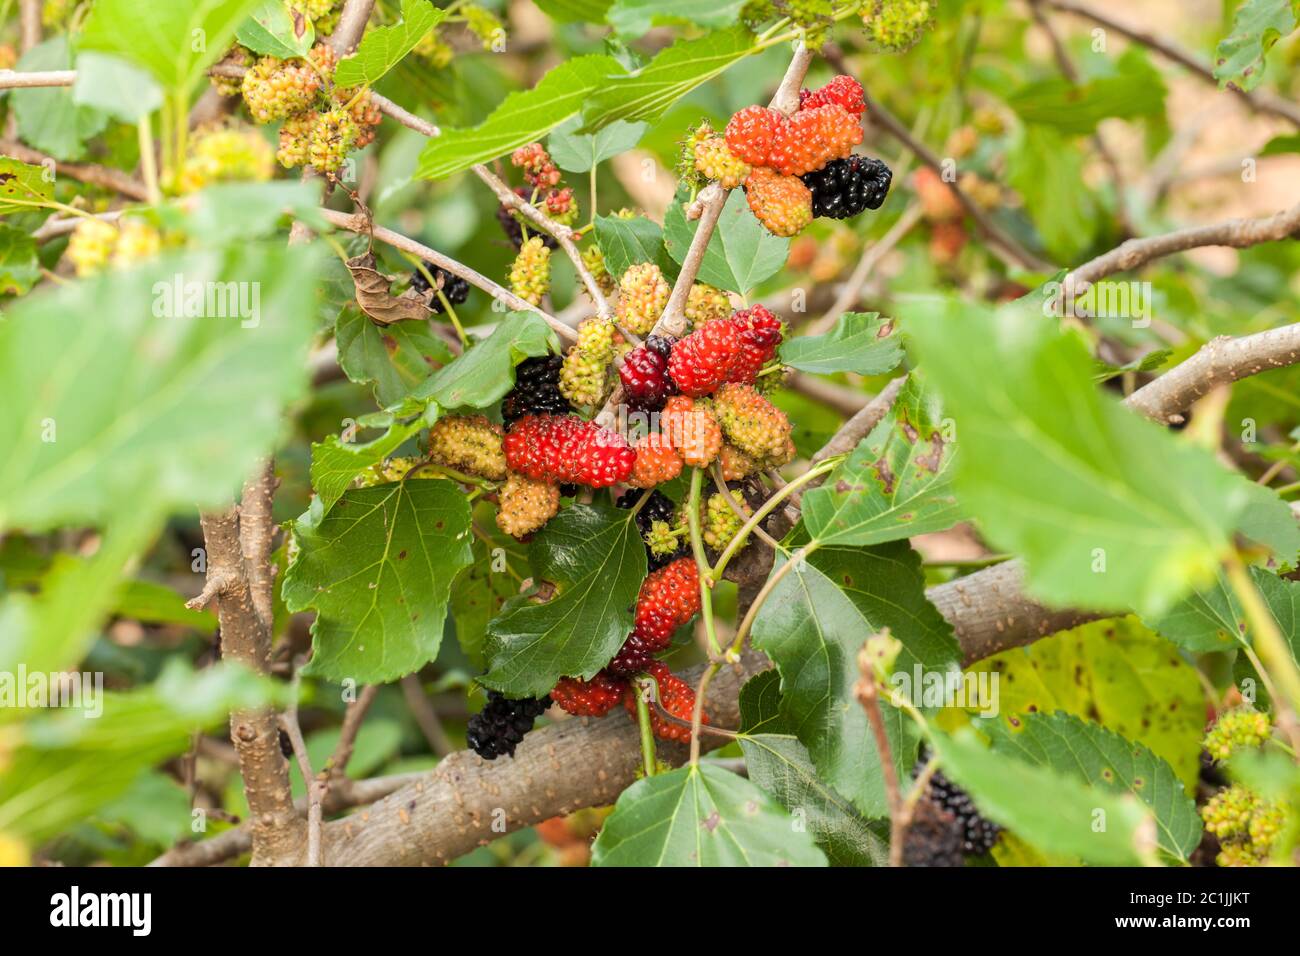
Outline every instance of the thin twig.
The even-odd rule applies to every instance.
[[[1076,15],[1090,20],[1104,28],[1108,28],[1186,68],[1194,75],[1218,87],[1218,82],[1211,65],[1196,55],[1168,39],[1160,37],[1145,29],[1127,23],[1078,0],[1041,0],[1047,5],[1059,11]],[[1232,87],[1228,88],[1253,111],[1278,116],[1300,127],[1300,106],[1266,91],[1256,90],[1248,92]]]
[[[860,678],[855,685],[855,696],[865,712],[872,730],[881,769],[887,804],[891,818],[891,866],[901,865],[893,859],[895,846],[901,851],[902,835],[900,831],[902,802],[900,796],[897,772],[888,735],[880,705],[879,691],[874,672],[875,663],[869,649],[869,644],[864,644],[857,657]]]
[[[321,831],[323,819],[323,799],[328,787],[323,775],[319,780],[313,774],[309,757],[298,719],[298,700],[301,689],[301,671],[297,665],[291,682],[290,701],[280,719],[280,727],[289,738],[307,791],[308,802],[307,811],[307,867],[321,867]]]
[[[40,71],[29,71],[21,72],[10,69],[0,70],[0,89],[33,88],[64,87],[74,85],[76,78],[76,70]]]
[[[348,704],[342,722],[339,739],[330,758],[327,762],[325,769],[331,779],[344,777],[354,750],[357,737],[369,709],[380,689],[380,685],[372,684],[364,687],[356,699]]]
[[[148,191],[145,185],[122,171],[94,164],[68,163],[55,160],[46,154],[11,139],[2,139],[0,143],[0,153],[21,162],[36,165],[52,164],[56,173],[87,184],[102,187],[143,203],[148,200]]]
[[[371,236],[375,239],[429,261],[486,292],[513,310],[531,312],[541,316],[558,335],[570,342],[576,341],[578,335],[574,329],[467,266],[433,249],[403,235],[375,224],[363,213],[345,213],[322,208],[319,213],[333,225],[358,234]]]
[[[425,695],[417,676],[413,674],[402,678],[400,683],[407,705],[431,750],[437,757],[444,757],[457,749],[445,731],[435,709]]]
[[[884,258],[923,218],[922,208],[919,202],[913,201],[880,240],[865,246],[863,253],[853,271],[841,286],[834,302],[820,318],[809,324],[806,330],[806,335],[819,335],[830,331],[838,321],[841,315],[855,305],[869,276]]]

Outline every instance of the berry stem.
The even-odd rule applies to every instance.
[[[648,688],[645,683],[639,682],[636,697],[636,704],[644,772],[647,777],[654,776],[656,767],[656,754],[653,731],[647,699]]]
[[[454,328],[463,349],[468,349],[470,345],[470,340],[461,323],[453,306],[441,289],[434,286],[437,296]]]
[[[704,474],[703,469],[693,468],[687,509],[692,549],[697,566],[701,596],[701,615],[705,626],[711,656],[717,658],[721,654],[713,619],[711,599],[711,589],[714,580],[705,553],[702,537],[699,512]]]
[[[1282,699],[1275,697],[1279,725],[1283,728],[1294,747],[1300,751],[1300,728],[1297,724],[1296,713],[1300,706],[1300,671],[1291,657],[1284,637],[1276,621],[1238,554],[1234,552],[1225,562],[1226,574],[1230,585],[1243,609],[1261,661],[1267,670],[1261,670],[1261,678],[1268,676],[1282,689]]]
[[[149,202],[155,205],[161,202],[162,197],[159,185],[157,162],[152,126],[150,117],[146,115],[139,120],[137,124],[141,167]]]
[[[758,508],[724,550],[712,572],[712,577],[715,582],[720,581],[728,563],[750,533],[777,507],[792,494],[838,465],[843,455],[825,460],[796,479],[788,483],[772,495]]]
[[[820,542],[815,539],[790,555],[789,559],[768,578],[750,606],[737,632],[730,653],[738,653],[748,636],[758,612],[777,585],[794,568],[802,564],[810,554],[820,546]]]

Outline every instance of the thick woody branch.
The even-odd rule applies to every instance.
[[[401,866],[446,863],[476,847],[509,832],[582,807],[607,805],[636,780],[641,763],[637,725],[620,712],[601,719],[580,718],[561,721],[529,733],[512,758],[486,762],[469,751],[460,751],[445,758],[436,769],[369,808],[364,815],[355,815],[326,825],[325,838],[329,859],[340,866]],[[706,708],[712,726],[732,728],[739,726],[738,691],[746,679],[770,666],[763,654],[747,652],[738,665],[722,669],[709,686]],[[676,766],[687,759],[685,746],[660,744],[660,756]],[[705,734],[701,745],[711,749],[726,743],[726,739]],[[702,665],[683,674],[692,684],[698,681]]]
[[[375,0],[346,0],[338,22],[327,41],[339,57],[346,56],[354,50],[361,39],[374,6]]]
[[[1078,0],[1040,0],[1047,5],[1062,12],[1073,14],[1092,21],[1102,27],[1110,29],[1182,66],[1198,77],[1217,86],[1218,82],[1209,63],[1170,40],[1159,37],[1147,30],[1127,23]],[[1300,106],[1266,91],[1258,90],[1248,92],[1230,87],[1231,91],[1253,111],[1278,116],[1300,127]]]
[[[251,828],[246,823],[211,838],[195,843],[182,843],[172,848],[151,862],[149,866],[207,866],[227,861],[250,851],[252,847]],[[374,802],[405,786],[423,781],[428,776],[423,771],[357,780],[346,778],[333,784],[323,802],[323,812],[333,813]],[[308,799],[304,797],[295,801],[295,810],[300,815],[308,813]]]
[[[302,822],[293,805],[288,766],[279,746],[279,726],[273,710],[261,708],[231,712],[231,738],[238,755],[250,812],[251,834],[255,864],[274,864],[292,857],[302,840]],[[207,562],[207,580],[202,594],[189,604],[200,607],[215,601],[221,629],[222,657],[237,662],[257,673],[268,674],[270,661],[270,630],[260,615],[252,587],[240,531],[240,506],[233,506],[225,511],[201,515]],[[270,491],[263,481],[254,480],[254,497],[244,501],[242,507],[255,516],[269,512],[269,503],[253,499]],[[260,560],[266,562],[270,555],[261,553]]]
[[[577,333],[569,326],[467,266],[404,235],[374,224],[366,215],[358,213],[345,213],[323,208],[320,213],[334,226],[362,235],[366,235],[428,261],[476,286],[513,310],[531,312],[541,316],[557,334],[568,341],[576,341]]]

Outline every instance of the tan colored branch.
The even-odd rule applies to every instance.
[[[580,251],[574,241],[572,230],[554,221],[534,205],[521,197],[483,164],[477,164],[471,169],[494,193],[503,204],[516,210],[538,229],[553,237],[569,259],[594,305],[600,318],[609,319],[613,317],[613,312],[598,283],[584,262]],[[623,328],[622,333],[632,342],[639,343],[639,338]]]
[[[401,679],[400,685],[409,710],[414,718],[431,750],[437,757],[445,757],[457,749],[447,734],[435,709],[425,695],[417,675],[411,674]]]
[[[1110,29],[1182,66],[1198,77],[1217,86],[1218,82],[1209,63],[1174,42],[1094,8],[1090,4],[1076,0],[1041,0],[1047,5],[1059,11],[1076,15],[1092,21],[1102,27]],[[1300,127],[1300,106],[1266,91],[1258,90],[1249,92],[1230,88],[1251,110],[1280,117]]]
[[[1063,281],[1065,288],[1080,292],[1089,284],[1118,272],[1131,270],[1158,258],[1204,246],[1221,246],[1242,248],[1283,239],[1300,234],[1300,203],[1270,216],[1250,219],[1239,218],[1208,225],[1187,228],[1156,236],[1132,239],[1068,273]]]
[[[375,0],[346,0],[338,22],[327,41],[340,58],[354,51],[361,39],[374,6]]]
[[[287,762],[280,750],[278,721],[273,711],[267,708],[231,712],[231,738],[238,755],[250,812],[255,864],[273,865],[292,857],[301,841],[302,823],[293,806]],[[250,583],[240,531],[240,506],[233,506],[226,511],[205,513],[201,517],[207,561],[207,581],[203,593],[189,604],[196,607],[215,600],[220,623],[222,656],[262,675],[270,671],[270,633],[259,614]],[[257,500],[247,500],[242,505],[255,515],[270,507]],[[266,561],[270,555],[262,553],[259,560]]]
[[[843,313],[851,310],[857,303],[868,278],[883,259],[922,219],[922,209],[919,201],[913,201],[881,239],[866,246],[854,270],[842,285],[835,300],[820,318],[809,324],[805,331],[806,335],[821,335],[832,330]]]
[[[148,194],[144,184],[134,179],[124,172],[107,167],[92,164],[70,163],[58,161],[39,151],[13,140],[0,140],[0,153],[21,162],[36,165],[53,164],[56,173],[92,185],[111,190],[138,201],[147,201]]]
[[[72,70],[46,71],[30,71],[22,72],[6,69],[0,71],[0,89],[66,87],[74,84],[76,77],[76,71]]]
[[[374,224],[365,215],[358,213],[345,213],[323,208],[320,213],[334,226],[362,235],[366,235],[428,261],[474,285],[513,310],[531,312],[541,316],[555,332],[567,341],[576,341],[577,335],[574,329],[467,266],[404,235]]]
[[[207,866],[227,861],[250,851],[252,847],[251,830],[246,823],[211,838],[195,843],[180,843],[151,862],[149,866]],[[332,813],[374,802],[405,786],[420,783],[427,775],[423,771],[359,780],[346,778],[331,788],[324,801],[323,812]],[[295,811],[301,815],[308,812],[308,799],[304,797],[295,801]]]
[[[40,43],[42,38],[42,0],[20,0],[20,42],[22,51],[27,52]]]

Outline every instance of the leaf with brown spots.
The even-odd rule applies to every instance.
[[[903,388],[889,413],[820,487],[806,492],[803,501],[803,514],[810,534],[822,544],[857,546],[881,543],[948,528],[963,517],[949,485],[956,451],[941,430],[941,412],[935,396],[923,388],[914,374]]]
[[[1049,767],[1065,775],[1112,792],[1132,794],[1148,806],[1154,813],[1160,847],[1177,861],[1185,863],[1200,842],[1202,826],[1194,801],[1170,766],[1143,745],[1130,741],[1095,723],[1061,711],[1050,714],[1033,714],[1023,717],[1021,730],[1013,732],[997,720],[980,725],[989,731],[994,751],[1025,763]]]
[[[52,200],[54,186],[53,167],[48,178],[44,167],[26,164],[9,157],[0,157],[0,216],[30,211],[32,203],[43,203]],[[14,203],[7,200],[19,200]]]

